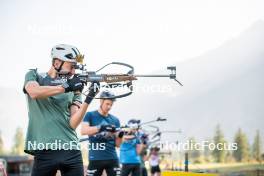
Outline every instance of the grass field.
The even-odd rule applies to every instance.
[[[208,172],[219,173],[220,175],[227,176],[264,176],[264,163],[260,164],[256,163],[230,163],[228,164],[200,164],[190,165],[190,170],[196,172]]]

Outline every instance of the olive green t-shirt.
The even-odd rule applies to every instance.
[[[67,93],[63,93],[53,96],[47,98],[39,99],[32,99],[25,91],[27,100],[28,108],[28,115],[29,119],[28,124],[25,147],[25,152],[33,154],[35,150],[42,150],[46,149],[57,150],[78,150],[78,139],[75,130],[71,128],[69,123],[70,119],[70,107],[75,100],[81,102],[81,95],[76,95],[72,92]],[[42,86],[47,86],[58,85],[62,84],[62,79],[53,79],[47,74],[40,74],[35,70],[31,70],[25,75],[24,87],[28,81],[36,81]]]

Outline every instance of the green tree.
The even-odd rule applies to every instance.
[[[195,148],[195,146],[197,143],[194,137],[191,137],[189,140],[190,147],[191,146],[193,147],[189,150],[188,151],[190,159],[191,161],[192,159],[192,162],[196,163],[200,163],[201,161],[201,150],[200,152],[199,148]]]
[[[254,160],[255,158],[255,160],[260,162],[261,160],[262,147],[262,143],[260,135],[259,130],[257,130],[256,135],[254,139],[253,145],[252,148],[252,156]]]
[[[22,128],[18,127],[16,130],[16,132],[14,138],[14,144],[12,148],[12,154],[19,155],[25,154],[24,153],[24,137]]]
[[[204,150],[202,154],[203,154],[203,158],[206,163],[208,163],[212,162],[213,158],[212,157],[212,153],[208,145],[206,145],[205,147],[204,145]],[[212,139],[208,139],[204,140],[209,142],[207,143],[212,143],[213,142]]]
[[[4,153],[4,143],[2,137],[1,130],[0,133],[0,155],[3,155]]]
[[[237,133],[236,133],[234,142],[237,144],[237,150],[234,150],[233,155],[236,161],[240,162],[245,161],[247,161],[249,158],[249,145],[247,137],[242,131],[239,127],[239,129]]]
[[[215,134],[213,138],[213,144],[214,142],[215,146],[217,146],[221,144],[221,146],[226,145],[226,141],[224,137],[224,135],[219,124],[216,127]],[[213,151],[212,154],[215,161],[219,163],[225,161],[226,151],[224,149],[220,149],[216,147]]]
[[[225,159],[226,164],[227,163],[231,163],[235,161],[233,156],[232,151],[227,151],[227,153]]]

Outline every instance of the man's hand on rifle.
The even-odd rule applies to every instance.
[[[99,132],[104,132],[102,131],[111,132],[113,133],[116,132],[116,127],[113,125],[99,125],[98,128]]]
[[[73,76],[73,77],[68,79],[67,82],[66,82],[62,85],[65,90],[65,93],[73,91],[74,92],[78,91],[81,92],[82,92],[83,88],[84,88],[84,84],[79,77]]]
[[[97,94],[99,92],[100,88],[100,83],[98,82],[92,82],[89,88],[88,87],[89,92],[87,96],[86,97],[85,101],[83,102],[86,102],[88,104],[92,103],[91,102]]]
[[[149,140],[148,137],[148,135],[144,134],[143,134],[140,139],[141,139],[142,144],[147,145]]]

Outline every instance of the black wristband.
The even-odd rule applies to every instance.
[[[118,134],[118,138],[122,138],[124,135],[124,131],[120,131]]]
[[[86,103],[89,104],[91,103],[94,98],[89,96],[88,94],[85,100]]]
[[[98,84],[101,85],[99,83],[95,83],[93,82],[91,86],[89,88],[89,92],[87,96],[86,97],[85,102],[88,104],[90,104],[98,92],[100,90],[96,89],[96,91],[94,86]]]

